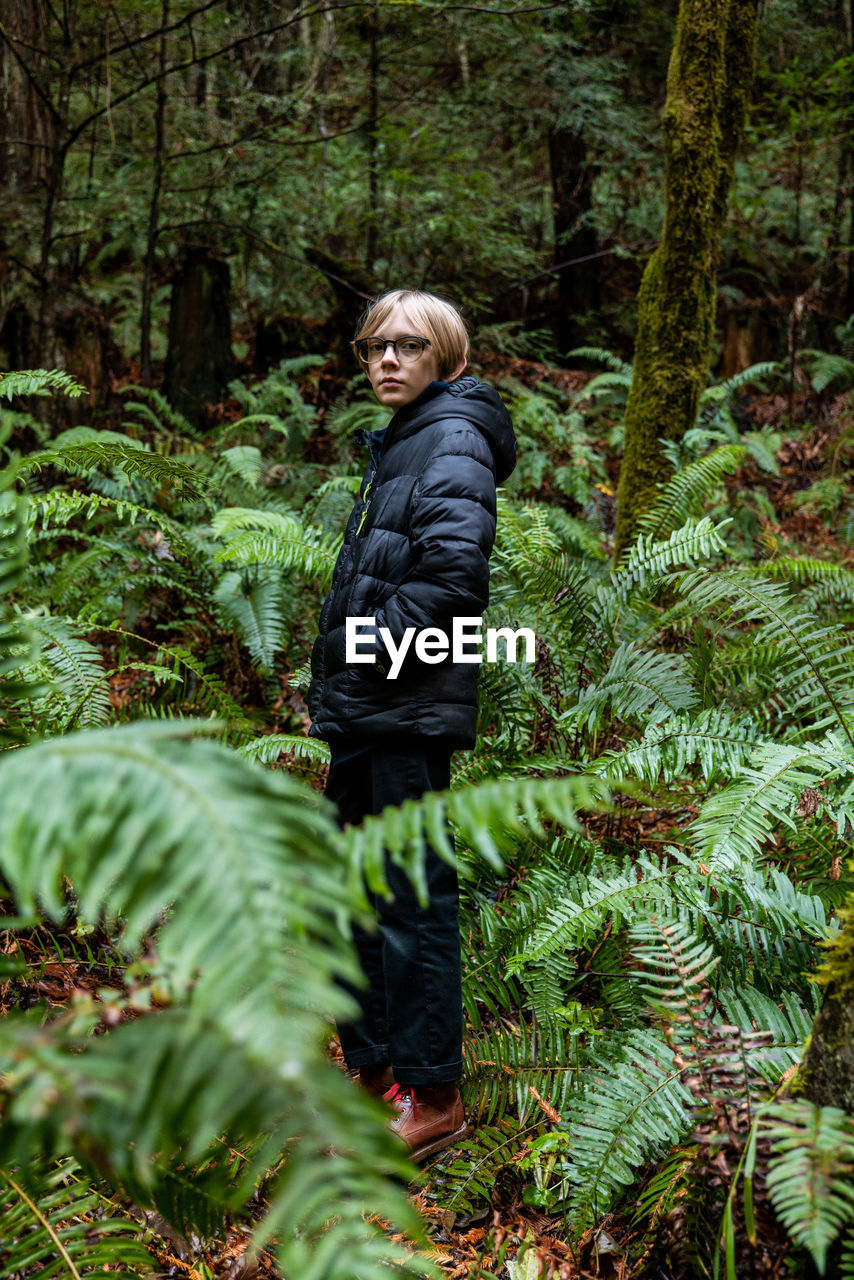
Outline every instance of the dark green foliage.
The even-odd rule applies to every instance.
[[[535,660],[483,671],[480,751],[458,762],[453,787],[339,833],[283,769],[304,774],[325,764],[328,749],[306,737],[299,702],[266,735],[257,729],[304,682],[314,611],[328,578],[355,479],[336,464],[299,481],[280,483],[287,436],[260,407],[232,431],[194,440],[193,473],[206,478],[202,500],[191,503],[152,476],[67,475],[50,492],[8,502],[9,579],[18,609],[38,605],[29,642],[11,656],[25,680],[8,705],[20,732],[49,737],[4,760],[8,879],[22,912],[66,912],[66,875],[81,921],[106,920],[139,973],[125,999],[135,1019],[101,1036],[97,1001],[50,1020],[47,1045],[33,1016],[2,1019],[7,1056],[22,1064],[14,1121],[4,1132],[6,1167],[30,1149],[78,1160],[169,1218],[213,1228],[225,1207],[239,1208],[260,1176],[269,1179],[269,1213],[256,1230],[256,1245],[272,1232],[283,1267],[301,1275],[381,1273],[386,1240],[365,1233],[360,1214],[366,1204],[416,1229],[378,1175],[404,1167],[352,1087],[321,1060],[321,1016],[342,1006],[330,976],[352,964],[342,936],[364,905],[364,884],[384,892],[384,850],[407,867],[420,887],[423,840],[456,859],[463,876],[467,1106],[481,1127],[427,1174],[429,1197],[454,1213],[470,1213],[502,1194],[563,1218],[574,1237],[608,1213],[631,1208],[652,1247],[660,1232],[695,1260],[702,1240],[738,1237],[740,1180],[712,1186],[701,1133],[732,1112],[732,1167],[747,1151],[751,1120],[787,1068],[796,1065],[815,1005],[810,976],[847,882],[829,871],[854,807],[849,584],[844,571],[810,558],[740,566],[727,542],[732,526],[703,514],[740,452],[731,444],[684,466],[662,497],[654,523],[612,570],[600,553],[592,510],[574,517],[585,532],[563,549],[549,507],[501,498],[490,623],[532,626],[539,640]],[[241,652],[240,677],[259,680],[254,703],[231,680],[224,655]],[[148,426],[177,445],[180,428],[154,402]],[[24,803],[24,776],[52,798],[38,813]],[[115,680],[139,681],[138,701],[115,707]],[[121,1092],[131,1064],[149,1088],[131,1100]],[[762,1199],[766,1149],[759,1144],[750,1177]],[[238,1168],[222,1163],[222,1137],[245,1152]],[[29,513],[32,565],[24,586],[24,520]],[[523,413],[550,421],[555,406],[526,403]],[[179,722],[185,714],[216,716],[214,725]],[[140,950],[157,921],[154,954]],[[224,1082],[239,1075],[239,1097]]]
[[[118,1275],[143,1275],[152,1269],[152,1257],[138,1239],[141,1232],[140,1223],[115,1214],[109,1197],[95,1188],[72,1159],[56,1162],[42,1161],[13,1172],[0,1169],[0,1266],[4,1275],[18,1274],[37,1265],[41,1280],[68,1275],[100,1274],[106,1263]]]

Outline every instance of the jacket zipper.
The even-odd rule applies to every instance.
[[[356,536],[357,538],[360,534],[368,512],[369,502],[369,496],[376,473],[372,470],[364,495],[365,506],[360,520],[356,530]]]

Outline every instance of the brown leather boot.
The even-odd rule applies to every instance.
[[[358,1084],[370,1094],[378,1099],[383,1097],[394,1084],[394,1078],[391,1064],[372,1064],[358,1069],[357,1076]]]
[[[407,1143],[412,1158],[417,1162],[466,1137],[469,1133],[457,1084],[451,1083],[432,1086],[402,1086],[395,1084],[384,1096],[394,1106],[399,1115],[391,1122],[391,1128]]]

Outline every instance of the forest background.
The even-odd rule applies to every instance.
[[[669,478],[615,566],[615,513],[642,272],[661,235],[666,188],[661,123],[679,4],[276,4],[5,1],[0,6],[0,342],[3,439],[0,644],[5,977],[0,1024],[0,1264],[5,1275],[81,1275],[110,1261],[135,1274],[360,1277],[405,1273],[509,1277],[854,1274],[854,1148],[849,896],[854,762],[852,504],[854,329],[851,5],[768,0],[758,16],[755,80],[719,245],[709,381],[694,419],[662,446]],[[439,289],[464,306],[474,337],[473,371],[501,388],[514,416],[521,460],[502,500],[489,623],[533,626],[538,660],[484,674],[478,753],[458,759],[452,792],[341,835],[318,802],[325,748],[306,739],[305,667],[320,602],[362,470],[354,430],[381,422],[347,346],[365,299],[397,285]],[[438,839],[447,813],[463,873],[470,1142],[414,1178],[375,1113],[333,1064],[328,1016],[343,1008],[332,975],[352,967],[346,924],[365,910],[361,876],[380,886],[384,844],[417,872],[422,822]],[[837,939],[823,988],[813,981],[829,936]],[[683,19],[733,6],[682,3]]]

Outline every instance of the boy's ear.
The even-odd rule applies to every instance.
[[[454,371],[444,380],[451,382],[457,379],[464,371],[466,367],[467,362],[464,358]]]

